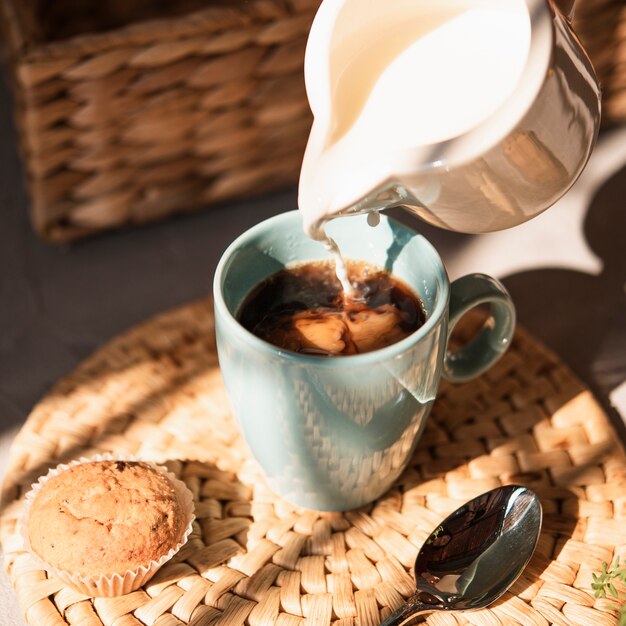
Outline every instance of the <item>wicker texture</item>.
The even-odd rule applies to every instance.
[[[35,0],[0,0],[0,11],[7,33],[22,150],[31,190],[33,222],[37,231],[52,241],[65,241],[122,224],[143,222],[229,198],[253,194],[296,181],[310,124],[302,71],[306,38],[318,0],[257,0],[225,3],[188,15],[136,23],[107,32],[81,35],[61,41],[39,42],[36,18],[29,11]]]
[[[537,552],[523,575],[504,599],[489,609],[467,614],[431,614],[430,625],[517,626],[615,626],[613,603],[594,599],[590,591],[591,573],[617,553],[626,554],[626,460],[606,417],[584,386],[551,354],[519,330],[506,357],[484,377],[463,386],[445,385],[410,466],[390,492],[373,505],[345,514],[324,514],[295,508],[269,492],[229,416],[216,356],[210,302],[200,302],[155,318],[110,343],[62,381],[36,406],[13,446],[3,492],[4,507],[0,530],[7,568],[27,620],[32,625],[180,626],[217,624],[260,626],[337,625],[374,626],[413,591],[411,566],[422,543],[434,526],[461,502],[499,484],[514,482],[530,485],[540,495],[546,519]],[[93,600],[64,587],[58,580],[47,578],[20,549],[16,527],[25,490],[36,477],[61,460],[101,451],[128,453],[167,463],[188,485],[196,498],[196,520],[189,544],[141,590],[118,598]]]
[[[602,98],[603,118],[604,122],[626,122],[626,2],[622,0],[577,0],[574,27],[590,56],[602,87]]]

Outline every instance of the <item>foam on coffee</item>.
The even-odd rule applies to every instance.
[[[402,340],[420,327],[426,318],[422,304],[410,288],[384,270],[362,262],[346,262],[347,275],[359,297],[346,299],[332,262],[321,261],[301,264],[272,275],[250,293],[240,308],[238,319],[244,327],[260,338],[284,349],[305,354],[324,356],[336,356],[361,354],[382,348]]]

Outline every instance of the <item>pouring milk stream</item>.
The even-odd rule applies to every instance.
[[[337,261],[337,272],[348,295],[351,290],[336,244],[325,235],[324,225],[329,219],[352,213],[372,212],[400,204],[434,225],[463,232],[485,232],[517,225],[547,208],[566,192],[581,172],[593,147],[599,124],[599,90],[592,67],[564,17],[546,0],[323,0],[310,31],[305,58],[305,83],[314,119],[301,170],[298,202],[307,235],[324,242]]]

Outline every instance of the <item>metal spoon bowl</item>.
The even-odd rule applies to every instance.
[[[542,513],[540,502],[535,493],[523,486],[511,485],[489,491],[471,500],[452,513],[432,532],[422,547],[415,561],[416,592],[407,602],[388,617],[380,626],[401,626],[418,615],[435,611],[470,610],[484,608],[499,598],[515,581],[523,571],[535,550],[541,529]]]

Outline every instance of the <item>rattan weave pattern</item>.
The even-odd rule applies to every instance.
[[[598,76],[602,89],[602,113],[604,122],[626,122],[626,2],[622,0],[577,0],[573,27],[588,52]]]
[[[510,481],[530,485],[540,494],[546,517],[539,547],[527,570],[503,600],[487,610],[464,614],[431,614],[430,625],[519,626],[612,626],[617,622],[609,601],[595,600],[590,591],[591,573],[617,553],[626,554],[626,459],[607,418],[586,388],[550,353],[520,330],[505,358],[484,377],[459,387],[445,384],[411,464],[391,491],[371,506],[345,514],[326,514],[298,509],[271,494],[250,458],[229,415],[216,357],[210,301],[201,301],[162,315],[112,341],[57,384],[35,408],[14,443],[4,487],[0,533],[7,568],[27,622],[33,626],[73,625],[82,626],[169,626],[218,624],[260,626],[338,625],[374,626],[412,592],[411,566],[419,546],[439,520],[462,501],[485,490]],[[128,453],[163,462],[184,479],[195,495],[197,520],[189,544],[141,590],[118,598],[93,600],[72,591],[34,567],[28,555],[21,552],[16,527],[24,493],[30,483],[47,468],[69,458],[101,451]]]
[[[207,8],[172,18],[147,19],[102,33],[85,32],[72,38],[49,42],[36,35],[44,26],[34,17],[36,0],[0,0],[0,43],[6,43],[16,108],[16,120],[31,197],[31,216],[35,229],[50,241],[63,242],[117,226],[142,223],[228,199],[259,193],[296,182],[311,121],[302,71],[306,39],[319,0],[251,0],[244,2],[205,3]],[[131,14],[133,2],[109,1],[101,5],[128,5]],[[70,17],[73,2],[64,3]]]

